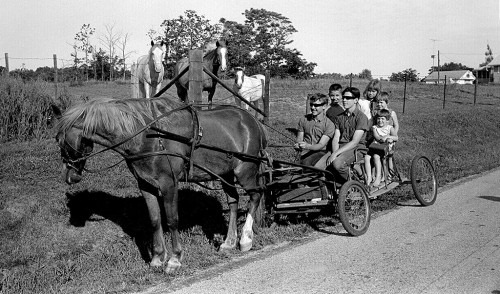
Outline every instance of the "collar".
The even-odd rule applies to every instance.
[[[315,117],[313,117],[313,120],[317,121],[315,122],[320,122],[324,120],[326,118],[325,111],[327,110],[324,110],[321,114]]]

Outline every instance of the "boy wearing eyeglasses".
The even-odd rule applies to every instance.
[[[335,126],[335,131],[332,142],[332,152],[325,155],[316,163],[316,167],[324,169],[328,166],[332,166],[335,178],[338,183],[343,184],[348,179],[349,165],[355,160],[355,156],[354,152],[355,148],[359,148],[358,150],[366,151],[366,134],[369,129],[368,119],[364,113],[357,107],[360,96],[360,90],[354,87],[347,87],[342,92],[342,101],[345,111],[332,119]]]
[[[313,166],[321,158],[327,153],[327,145],[333,136],[335,131],[335,127],[332,121],[326,117],[325,110],[328,102],[328,98],[325,94],[317,93],[316,94],[308,95],[310,103],[311,113],[301,118],[298,123],[298,131],[294,148],[300,152],[300,162],[301,164]]]

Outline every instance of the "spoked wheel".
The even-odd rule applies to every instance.
[[[370,202],[369,201],[368,194],[361,183],[357,181],[352,180],[345,183],[341,188],[338,197],[338,205],[337,207],[340,219],[345,230],[352,236],[359,236],[365,233],[369,227],[371,216]]]
[[[410,171],[411,177],[411,182],[412,186],[415,196],[421,205],[426,206],[432,205],[436,201],[437,195],[437,179],[434,168],[430,160],[426,156],[418,155],[413,158]]]

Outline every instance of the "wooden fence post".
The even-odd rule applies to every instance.
[[[477,79],[474,87],[474,105],[476,105],[477,90],[477,83],[478,85]]]
[[[189,51],[189,79],[188,96],[188,100],[194,100],[195,104],[201,104],[202,102],[203,75],[203,51],[198,49]]]
[[[403,107],[402,113],[406,112],[405,111],[406,94],[407,84],[407,76],[405,73],[404,86],[404,92]]]
[[[5,71],[7,76],[9,76],[9,70],[10,72],[9,68],[8,53],[5,53],[5,69],[6,67]]]
[[[443,109],[445,109],[446,92],[447,78],[447,76],[445,75],[444,81],[444,85],[443,100]]]
[[[57,101],[58,97],[58,73],[57,62],[57,58],[56,54],[53,54],[54,70],[54,76],[55,94],[55,98]]]
[[[350,83],[349,87],[352,87],[352,78],[353,74],[351,72],[350,77]]]
[[[263,119],[266,124],[269,122],[270,108],[270,103],[269,99],[270,95],[270,71],[266,69],[265,74],[265,81],[263,97],[263,102],[264,112],[265,114]]]

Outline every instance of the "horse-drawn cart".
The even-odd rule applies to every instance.
[[[279,167],[275,167],[264,169],[263,176],[266,180],[266,197],[275,220],[280,214],[314,213],[322,212],[331,213],[337,211],[342,225],[350,235],[357,236],[364,234],[369,227],[371,216],[370,201],[386,193],[403,184],[411,184],[416,198],[424,206],[432,205],[435,201],[437,196],[437,181],[433,165],[427,157],[420,155],[415,156],[412,161],[410,171],[410,179],[405,178],[398,170],[396,161],[393,153],[382,157],[384,184],[381,188],[373,190],[364,182],[363,160],[356,160],[350,167],[349,180],[342,185],[337,184],[329,170],[321,170],[316,168],[283,161],[278,163]],[[354,168],[358,164],[363,172],[359,175]]]

